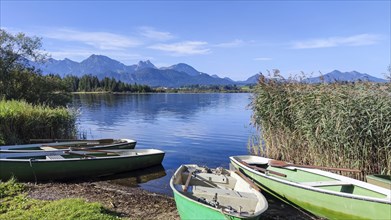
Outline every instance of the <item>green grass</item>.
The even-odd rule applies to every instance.
[[[6,182],[0,182],[0,219],[75,219],[100,219],[104,220],[119,219],[114,213],[111,213],[98,203],[91,203],[87,202],[82,199],[64,199],[53,201],[45,201],[28,198],[24,192],[25,188],[22,184],[15,182],[15,180],[10,180]]]
[[[23,101],[10,101],[0,100],[0,144],[10,144],[25,143],[29,142],[29,139],[36,138],[40,139],[43,138],[73,138],[76,134],[76,127],[75,123],[76,119],[76,113],[64,107],[51,108],[43,105],[33,105]]]
[[[385,84],[362,83],[348,84],[344,83],[324,84],[302,84],[290,81],[261,79],[256,87],[251,106],[253,111],[253,123],[261,129],[260,139],[257,146],[249,146],[253,151],[262,155],[295,163],[334,167],[354,168],[363,170],[364,174],[376,173],[381,174],[391,174],[391,97],[390,93],[391,83]]]

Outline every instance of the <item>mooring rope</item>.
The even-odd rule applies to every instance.
[[[29,163],[33,173],[35,181],[35,184],[37,184],[37,178],[35,172],[33,168],[32,161],[36,159],[33,158],[30,158],[29,161]]]

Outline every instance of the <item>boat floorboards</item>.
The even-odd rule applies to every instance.
[[[46,156],[46,159],[49,160],[58,160],[61,159],[59,160],[65,159],[65,158],[59,155],[50,155]]]

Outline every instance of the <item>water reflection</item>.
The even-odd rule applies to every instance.
[[[107,176],[99,178],[101,179],[99,180],[105,180],[109,182],[110,183],[123,186],[135,187],[139,187],[139,184],[146,183],[152,180],[158,179],[167,175],[164,168],[161,164],[157,166],[151,167],[134,171]]]
[[[85,117],[91,120],[95,120],[104,126],[109,126],[117,124],[121,124],[121,120],[131,117],[137,117],[138,120],[143,120],[146,122],[153,123],[161,115],[165,115],[169,114],[174,115],[179,119],[188,119],[198,112],[206,108],[214,108],[215,106],[230,102],[231,96],[218,94],[206,94],[208,95],[198,94],[75,94],[73,101],[73,106],[80,107]],[[115,112],[115,114],[110,113]]]
[[[124,182],[130,182],[150,191],[172,195],[169,185],[170,177],[181,164],[194,164],[205,165],[212,168],[220,166],[228,168],[229,156],[248,154],[247,144],[254,130],[250,124],[251,111],[246,108],[250,102],[248,94],[217,94],[130,94],[126,95],[96,94],[75,95],[73,105],[82,109],[79,117],[80,129],[86,131],[87,137],[91,139],[112,138],[128,138],[137,140],[137,149],[156,148],[166,152],[163,164],[166,174],[144,183],[137,183],[137,178]]]

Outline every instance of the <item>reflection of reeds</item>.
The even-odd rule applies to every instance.
[[[36,138],[49,138],[53,139],[60,138],[74,138],[76,134],[76,126],[75,122],[76,118],[76,113],[62,107],[54,108],[50,108],[46,106],[36,105],[32,105],[22,101],[10,101],[0,100],[0,143],[6,144],[25,143],[29,142],[29,139]]]
[[[340,167],[361,169],[365,174],[372,173],[391,174],[391,83],[383,84],[376,84],[360,82],[353,84],[340,83],[326,84],[302,84],[291,80],[275,79],[271,80],[261,76],[255,91],[251,105],[253,112],[253,123],[261,129],[260,140],[257,148],[262,155],[295,163],[334,167]]]

